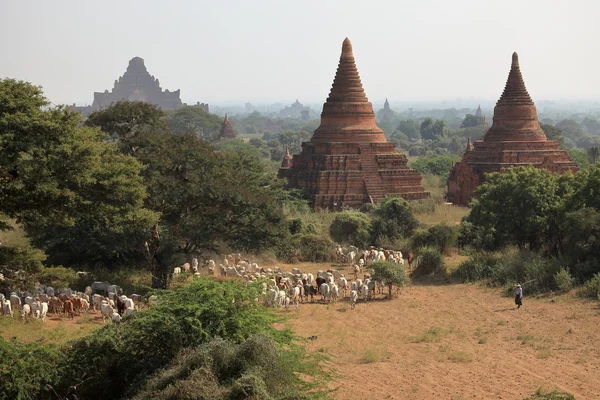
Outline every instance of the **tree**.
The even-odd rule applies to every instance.
[[[411,167],[414,168],[421,173],[427,173],[435,175],[446,178],[448,175],[451,168],[454,163],[460,160],[459,156],[440,155],[435,156],[423,156],[411,163]]]
[[[470,114],[466,114],[465,118],[462,122],[460,127],[463,128],[473,127],[477,126],[485,124],[484,123],[484,117],[482,116],[478,116]]]
[[[91,127],[98,127],[113,138],[126,138],[135,135],[144,130],[153,130],[165,128],[165,113],[157,106],[149,103],[137,101],[128,101],[122,100],[110,105],[107,108],[97,111],[91,113],[85,122],[85,125]]]
[[[345,211],[336,215],[336,216],[330,226],[330,235],[337,243],[347,243],[360,248],[365,248],[369,243],[370,236],[369,232],[370,226],[370,220],[368,216],[362,212],[350,211]]]
[[[564,147],[565,141],[561,129],[549,124],[545,124],[541,123],[540,125],[545,134],[548,139],[549,140],[553,140],[558,142],[561,146],[562,147]]]
[[[565,137],[572,139],[576,141],[578,140],[586,134],[585,128],[582,125],[571,119],[565,119],[556,124],[556,128],[560,129]]]
[[[591,135],[595,136],[599,136],[600,134],[600,122],[593,118],[587,117],[582,121],[582,125],[586,128],[588,133]]]
[[[495,244],[499,248],[509,244],[515,244],[520,248],[527,246],[531,249],[537,250],[546,242],[553,242],[553,229],[558,223],[558,214],[562,206],[562,202],[557,177],[545,169],[538,169],[530,167],[514,167],[502,172],[486,174],[484,183],[477,188],[477,197],[472,203],[472,209],[466,220],[482,230],[482,234],[493,236]]]
[[[443,137],[444,133],[445,122],[442,120],[435,120],[435,121],[430,118],[426,118],[421,124],[420,129],[420,133],[422,138],[428,140],[435,140],[439,138]]]
[[[406,237],[410,235],[418,225],[418,222],[412,213],[409,205],[407,201],[399,197],[387,197],[373,210],[375,217],[372,223],[371,234],[372,242],[379,243],[386,238],[393,239],[399,237]]]
[[[407,272],[403,264],[397,264],[385,261],[378,261],[371,264],[370,267],[373,271],[372,279],[374,280],[383,282],[383,284],[388,286],[388,291],[390,298],[392,295],[393,286],[402,287],[406,285],[410,280]]]
[[[596,146],[595,146],[587,149],[587,154],[591,164],[597,164],[598,160],[598,158],[600,155],[600,147]]]
[[[106,141],[107,136],[97,129],[80,126],[80,114],[62,107],[50,107],[40,88],[24,82],[8,79],[0,82],[0,174],[5,179],[0,179],[0,211],[21,223],[34,245],[46,251],[50,263],[61,263],[65,265],[101,263],[105,265],[116,265],[138,259],[142,251],[146,233],[156,218],[154,213],[142,207],[146,192],[140,174],[143,166],[130,156],[121,154],[115,144]]]
[[[400,131],[412,139],[421,139],[421,134],[419,128],[419,126],[414,120],[410,119],[408,120],[403,120],[398,122],[397,130]]]
[[[216,115],[208,113],[200,107],[189,106],[185,106],[175,110],[167,112],[166,117],[166,124],[171,131],[178,134],[188,134],[211,143],[220,140],[220,130],[223,122],[222,118]]]

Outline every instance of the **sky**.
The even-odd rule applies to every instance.
[[[181,90],[181,98],[186,103],[206,102],[210,104],[293,102],[297,98],[305,104],[324,103],[331,87],[344,38],[351,38],[358,69],[367,95],[373,103],[382,103],[386,97],[393,101],[472,99],[498,100],[510,69],[512,51],[519,52],[521,69],[529,92],[534,100],[598,100],[600,96],[600,0],[582,0],[417,0],[413,1],[345,0],[116,0],[91,1],[71,0],[0,0],[0,76],[29,81],[42,86],[48,98],[55,104],[92,104],[94,92],[112,88],[115,80],[124,73],[130,59],[136,56],[142,57],[149,72],[159,79],[163,89]]]

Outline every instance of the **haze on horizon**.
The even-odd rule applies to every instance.
[[[181,99],[186,103],[207,102],[212,105],[251,102],[261,103],[278,102],[291,103],[297,98],[304,103],[322,104],[328,95],[337,66],[343,39],[348,36],[352,41],[358,69],[367,95],[372,102],[380,104],[386,97],[399,101],[469,98],[498,100],[509,72],[512,52],[517,50],[527,89],[534,100],[597,100],[600,87],[600,27],[596,21],[600,11],[600,2],[592,0],[548,1],[423,0],[407,1],[307,0],[285,1],[271,0],[177,1],[169,2],[150,0],[87,2],[69,0],[59,1],[0,1],[0,44],[3,49],[0,76],[26,80],[42,86],[52,103],[92,104],[94,92],[112,88],[114,80],[123,74],[130,59],[136,56],[143,58],[150,73],[159,79],[163,89],[181,90]]]

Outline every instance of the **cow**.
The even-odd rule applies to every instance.
[[[74,309],[72,301],[69,299],[67,299],[67,300],[63,302],[63,308],[65,315],[66,313],[68,317],[72,319],[74,318]]]
[[[351,309],[354,309],[356,305],[356,303],[358,299],[358,293],[356,290],[352,290],[350,293]]]
[[[314,302],[314,295],[317,294],[316,288],[312,285],[307,283],[304,286],[304,294],[306,298],[306,300],[307,302],[310,295],[311,301],[312,302]]]

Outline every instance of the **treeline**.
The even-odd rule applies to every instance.
[[[209,143],[217,132],[216,117],[191,107],[166,114],[153,105],[140,102],[119,102],[103,110],[92,113],[84,124],[78,114],[65,107],[50,107],[40,88],[26,82],[5,79],[0,82],[0,213],[17,221],[25,231],[33,246],[44,251],[47,256],[46,264],[82,268],[104,267],[114,269],[124,266],[144,267],[152,271],[153,287],[166,287],[169,267],[186,261],[186,257],[225,246],[243,251],[258,251],[275,246],[286,233],[286,223],[281,204],[286,195],[271,169],[251,153],[243,150],[216,149]],[[25,247],[0,246],[0,271],[8,282],[17,282],[24,273],[37,273],[41,265],[39,254]],[[212,123],[191,122],[182,116],[198,115]],[[1,229],[10,229],[10,225],[3,223]]]

